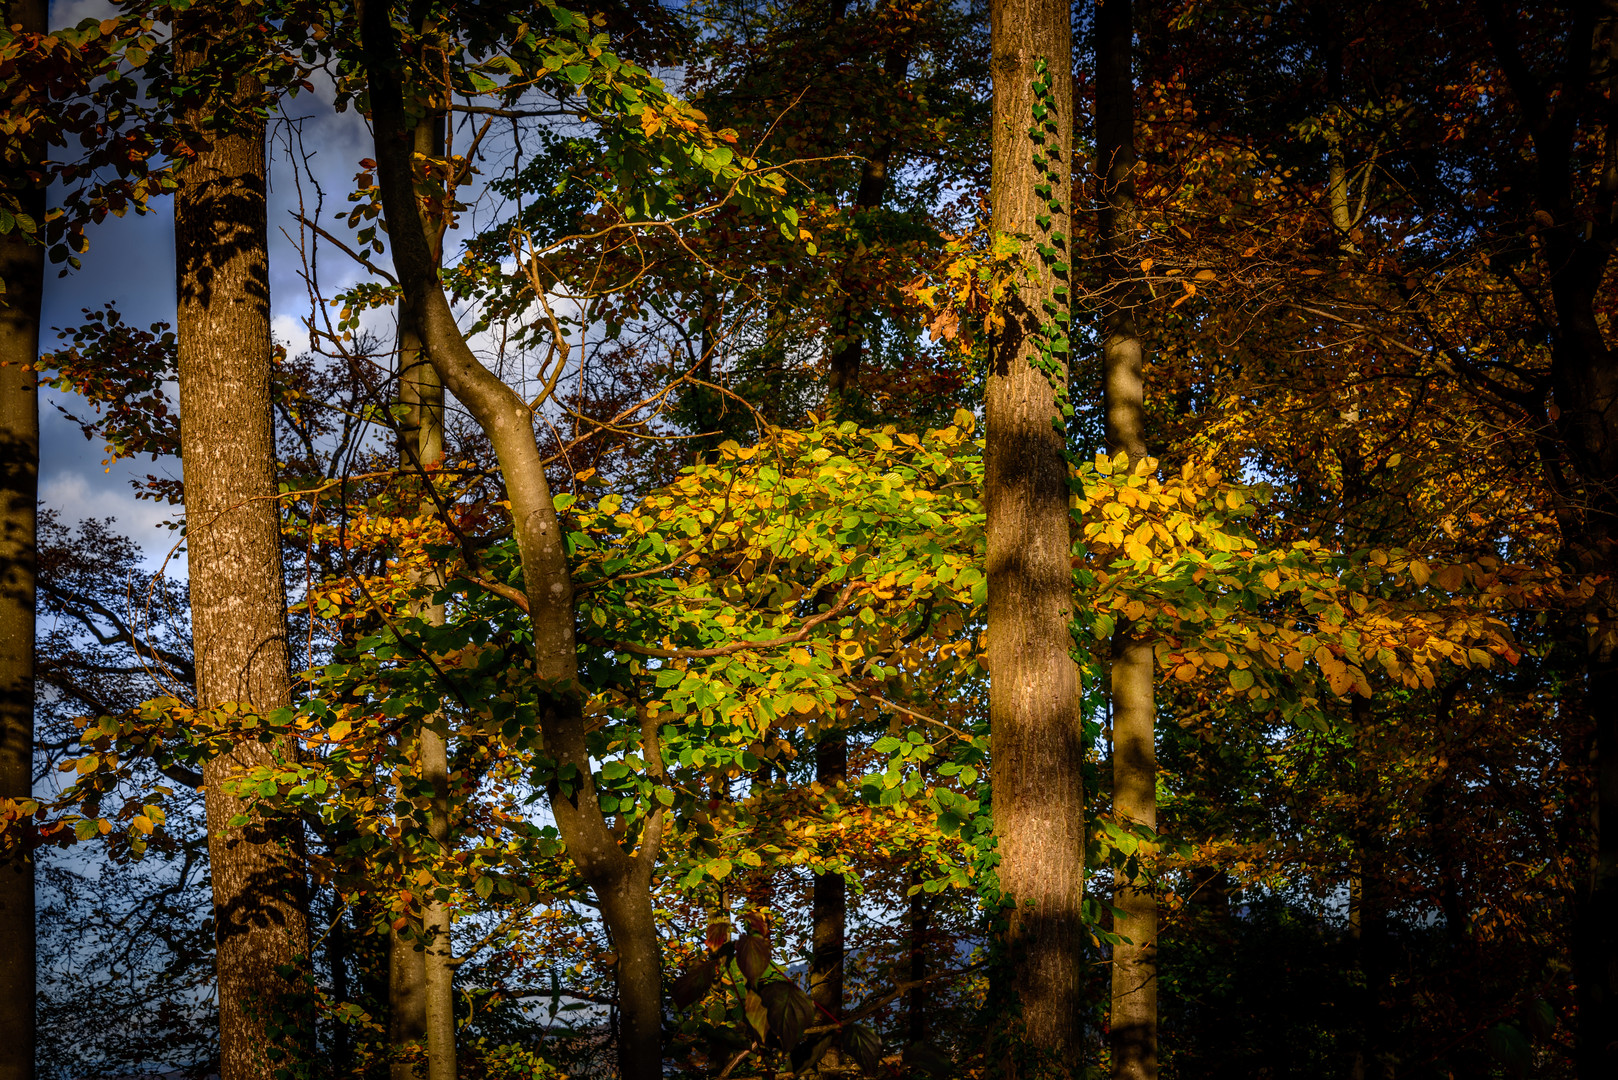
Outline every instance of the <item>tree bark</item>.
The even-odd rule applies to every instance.
[[[1147,457],[1144,398],[1144,344],[1135,318],[1139,300],[1134,250],[1138,237],[1134,173],[1135,169],[1132,0],[1103,0],[1096,9],[1096,136],[1101,197],[1099,222],[1109,281],[1103,304],[1102,354],[1106,437],[1110,454],[1125,453],[1131,469],[1142,468]],[[1157,1034],[1157,901],[1142,863],[1151,854],[1151,844],[1140,845],[1135,875],[1117,870],[1114,883],[1115,931],[1123,940],[1113,946],[1110,1031],[1114,1080],[1155,1080],[1158,1071]],[[1113,812],[1119,824],[1156,829],[1154,662],[1152,644],[1123,622],[1113,634],[1111,671],[1113,780]]]
[[[524,583],[524,601],[534,636],[534,676],[543,695],[538,712],[544,744],[557,763],[559,777],[549,794],[552,811],[567,852],[594,893],[618,955],[616,969],[620,1026],[618,1061],[621,1080],[661,1080],[661,958],[649,884],[660,846],[664,814],[660,808],[650,815],[637,851],[625,851],[602,812],[596,792],[577,678],[573,593],[562,530],[553,505],[527,402],[478,360],[464,340],[438,278],[436,257],[426,239],[412,174],[413,124],[405,108],[401,49],[384,3],[368,0],[360,5],[361,44],[366,61],[379,184],[397,276],[428,355],[445,386],[468,409],[493,445],[504,480]],[[654,775],[661,775],[662,760],[654,723],[643,724],[643,752]]]
[[[424,903],[422,938],[410,941],[393,932],[390,951],[390,1036],[394,1049],[392,1080],[413,1080],[419,1071],[399,1058],[408,1044],[424,1039],[427,1047],[427,1080],[452,1080],[457,1074],[454,1010],[452,924],[449,907],[430,893]],[[431,507],[424,471],[441,465],[444,455],[444,387],[426,353],[413,312],[407,303],[400,310],[399,402],[402,407],[399,435],[399,465],[408,477],[406,484],[421,492],[421,509]],[[446,718],[440,713],[418,732],[416,751],[422,778],[435,792],[427,824],[429,835],[442,852],[450,848],[448,734]],[[415,152],[428,157],[444,156],[444,115],[436,113],[415,128]],[[416,605],[412,613],[432,625],[444,625],[444,606],[427,601]],[[423,222],[429,247],[437,252],[439,223],[430,217]],[[434,573],[419,584],[435,589],[442,581]]]
[[[813,882],[811,999],[834,1016],[841,1016],[844,993],[844,943],[846,935],[846,882],[841,874],[816,874]],[[842,268],[843,297],[832,325],[834,337],[828,368],[828,407],[833,418],[840,418],[848,411],[857,390],[865,340],[858,323],[860,307],[857,297],[845,287],[852,258]],[[893,147],[893,138],[880,137],[863,164],[853,208],[855,214],[881,206],[889,186],[887,170]],[[827,786],[846,779],[847,732],[839,728],[822,734],[817,744],[817,779]],[[909,41],[890,46],[884,60],[884,74],[890,86],[903,80],[909,64]],[[827,1066],[837,1067],[840,1053],[833,1046],[822,1059]]]
[[[0,800],[27,800],[32,794],[35,616],[39,426],[38,393],[31,365],[37,360],[45,248],[22,238],[19,229],[0,238],[0,280],[6,288],[0,313]],[[0,856],[0,1033],[0,1080],[32,1080],[34,1075],[36,938],[35,933],[35,863],[30,830],[20,821],[15,846]],[[7,24],[41,34],[48,28],[45,0],[12,1],[5,10]],[[45,211],[45,191],[29,189],[24,179],[10,176],[5,189],[19,193],[26,212],[42,225]]]
[[[1008,1076],[1077,1074],[1082,1035],[1080,1004],[1084,839],[1079,672],[1071,657],[1070,495],[1060,399],[1065,404],[1070,161],[1072,110],[1070,6],[1050,0],[994,0],[990,8],[993,92],[992,225],[996,234],[1019,237],[1025,277],[1009,288],[999,313],[1005,321],[992,337],[986,395],[987,660],[989,672],[994,825],[1000,859],[998,878],[1005,908],[995,997],[1009,1012],[1001,1071]],[[1045,113],[1036,121],[1036,84],[1049,84],[1038,105]]]
[[[844,972],[847,902],[845,878],[839,873],[823,873],[814,875],[811,907],[812,941],[810,980],[810,998],[823,1011],[822,1018],[841,1018],[844,1004]],[[821,736],[816,745],[816,780],[830,791],[846,779],[847,759],[846,732],[838,730]],[[836,1048],[830,1048],[822,1060],[826,1066],[835,1067],[839,1061]]]
[[[204,710],[239,701],[265,712],[292,704],[271,408],[272,345],[268,287],[264,125],[250,111],[259,86],[245,78],[236,89],[236,104],[246,106],[228,129],[207,131],[208,144],[187,166],[175,206],[178,367],[181,439],[198,706]],[[292,763],[297,752],[291,742],[245,740],[204,768],[216,939],[222,1080],[268,1080],[274,1074],[265,1020],[289,985],[277,969],[304,963],[308,950],[305,880],[298,827],[267,821],[252,812],[248,802],[224,791],[228,780],[243,769]],[[208,51],[220,43],[222,13],[192,10],[177,28],[177,68],[183,77],[209,62]],[[204,131],[212,104],[192,101],[184,112],[187,125]],[[245,826],[229,826],[236,815],[250,816]]]

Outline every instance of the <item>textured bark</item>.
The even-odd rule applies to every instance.
[[[1136,321],[1139,293],[1135,271],[1138,230],[1134,178],[1133,14],[1131,0],[1102,0],[1095,16],[1096,90],[1095,117],[1101,197],[1099,225],[1110,279],[1103,307],[1102,357],[1106,437],[1110,454],[1125,453],[1133,469],[1147,459],[1144,398],[1144,344]],[[1157,1075],[1157,960],[1158,908],[1147,874],[1120,869],[1114,881],[1115,932],[1124,939],[1113,946],[1110,1024],[1112,1073],[1115,1080],[1154,1080]],[[1156,829],[1154,662],[1151,644],[1122,622],[1113,635],[1111,671],[1113,779],[1113,812],[1119,823]],[[1141,845],[1141,856],[1150,854],[1150,845]]]
[[[407,1044],[426,1040],[428,1080],[453,1080],[457,1072],[454,1016],[452,927],[448,904],[429,896],[425,904],[422,939],[404,939],[394,931],[390,951],[390,1036],[395,1052],[391,1080],[412,1080],[420,1071],[398,1059]],[[441,465],[444,455],[444,388],[425,351],[412,308],[403,305],[400,317],[399,403],[402,407],[399,423],[399,463],[402,471],[419,474],[405,483],[419,486],[421,471]],[[435,792],[428,822],[429,836],[444,850],[450,846],[448,811],[448,730],[442,714],[419,731],[416,750],[422,778]],[[440,114],[415,128],[415,152],[436,158],[444,154],[444,120]],[[413,613],[434,625],[442,625],[446,616],[442,604],[422,603]],[[427,244],[436,251],[439,222],[429,219],[424,222]],[[436,574],[426,585],[439,584]]]
[[[37,494],[38,488],[38,395],[30,366],[37,359],[44,249],[12,234],[0,238],[0,279],[6,290],[0,310],[0,800],[27,799],[32,795]],[[0,1080],[32,1080],[34,1075],[36,938],[35,921],[34,854],[26,840],[0,856],[0,1033]],[[8,4],[5,11],[8,25],[21,24],[26,31],[43,32],[46,28],[45,0]],[[44,190],[30,191],[13,181],[5,187],[21,192],[25,210],[39,222],[44,222]]]
[[[425,951],[414,938],[405,937],[393,930],[389,939],[389,1039],[395,1054],[390,1070],[391,1080],[416,1080],[421,1072],[412,1065],[397,1058],[408,1046],[427,1037],[427,1020]]]
[[[241,701],[262,712],[291,705],[271,403],[272,343],[269,320],[263,124],[243,118],[229,131],[211,133],[211,143],[187,166],[175,206],[178,301],[177,326],[181,440],[198,705],[204,709]],[[240,770],[292,760],[296,749],[288,742],[245,741],[204,768],[216,939],[222,1080],[267,1080],[272,1074],[264,1019],[288,985],[276,969],[302,962],[308,951],[305,882],[298,834],[252,815],[247,826],[228,828],[232,817],[250,812],[247,802],[225,792],[224,783]],[[179,69],[185,73],[201,65],[219,27],[220,13],[194,10],[177,29]],[[187,122],[201,129],[206,106],[188,108]],[[249,101],[257,86],[243,83],[239,100]]]
[[[987,625],[994,825],[1001,861],[997,872],[1006,907],[995,1000],[1011,1012],[1004,1075],[1078,1074],[1082,1032],[1080,1009],[1084,843],[1079,673],[1069,655],[1071,604],[1068,468],[1053,378],[1035,366],[1047,328],[1061,325],[1045,305],[1066,309],[1065,276],[1039,255],[1038,245],[1056,243],[1060,260],[1068,257],[1072,82],[1070,6],[1050,0],[995,0],[990,9],[993,89],[992,222],[995,233],[1020,236],[1027,279],[1009,292],[1001,308],[1005,324],[993,335],[986,392]],[[1032,138],[1036,62],[1046,60],[1054,107],[1039,145]],[[1053,151],[1058,178],[1043,196],[1038,189],[1046,183],[1035,153]],[[1065,367],[1053,376],[1065,386]]]
[[[1127,940],[1113,946],[1110,1031],[1113,1075],[1116,1080],[1150,1080],[1157,1076],[1157,970],[1158,904],[1144,872],[1132,878],[1119,869],[1114,885],[1115,932]],[[1111,681],[1113,709],[1113,809],[1118,821],[1156,829],[1153,660],[1151,644],[1121,631],[1114,636]],[[1151,845],[1141,844],[1141,855],[1148,854]]]
[[[551,789],[550,805],[568,854],[594,892],[615,948],[619,1017],[618,1059],[620,1080],[658,1080],[661,1076],[661,959],[649,881],[660,847],[663,811],[651,814],[636,852],[625,851],[602,812],[596,792],[577,680],[573,592],[562,533],[533,429],[534,419],[524,399],[478,360],[464,340],[438,278],[437,260],[426,237],[413,182],[411,158],[414,125],[405,108],[399,43],[385,5],[369,0],[360,6],[361,41],[366,61],[379,184],[398,279],[427,353],[444,386],[469,410],[493,446],[504,480],[525,588],[523,599],[534,637],[533,675],[548,689],[539,709],[543,744],[562,769],[576,769],[576,778]],[[643,725],[643,751],[655,776],[662,765],[654,724]]]
[[[816,874],[813,883],[811,919],[812,923],[812,947],[810,977],[810,998],[833,1017],[841,1017],[844,1004],[844,971],[847,904],[845,879],[842,874]],[[816,748],[816,780],[830,790],[846,779],[847,759],[846,735],[841,730],[821,736]],[[828,1065],[836,1065],[835,1050],[828,1050]]]

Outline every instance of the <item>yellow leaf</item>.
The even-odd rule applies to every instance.
[[[138,815],[132,819],[131,826],[137,831],[143,834],[151,834],[154,828],[153,823],[150,819],[143,815]]]
[[[1355,674],[1345,667],[1339,665],[1337,670],[1328,673],[1328,679],[1332,692],[1339,696],[1345,695],[1348,691],[1356,686]]]

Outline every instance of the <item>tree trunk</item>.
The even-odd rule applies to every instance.
[[[0,800],[25,800],[32,796],[36,545],[39,431],[38,394],[31,366],[37,360],[45,248],[25,241],[18,230],[0,238],[0,280],[6,288],[0,313]],[[36,938],[34,868],[31,832],[26,826],[16,829],[16,846],[0,855],[0,1033],[0,1080],[32,1080],[34,1075]],[[45,0],[27,0],[6,5],[7,25],[21,24],[25,31],[42,33],[47,29]],[[8,177],[7,190],[19,192],[25,211],[43,225],[45,194]]]
[[[425,949],[417,939],[403,936],[400,931],[392,931],[389,940],[389,1038],[393,1054],[390,1070],[391,1080],[417,1080],[421,1072],[403,1059],[408,1047],[426,1038],[427,1022]]]
[[[1019,235],[1026,277],[1008,292],[1000,310],[1005,324],[992,335],[986,394],[987,661],[989,673],[994,826],[1001,860],[997,872],[1005,910],[994,999],[1009,1013],[1001,1068],[1006,1077],[1045,1073],[1077,1075],[1082,1035],[1080,992],[1084,930],[1082,915],[1084,840],[1079,672],[1069,653],[1072,610],[1068,468],[1063,435],[1066,382],[1072,81],[1070,6],[1050,0],[994,0],[990,8],[993,89],[992,224],[996,235]]]
[[[846,882],[841,874],[816,874],[813,885],[811,998],[833,1016],[842,1016],[844,944],[846,933]],[[828,368],[828,406],[832,418],[841,418],[848,410],[858,386],[860,364],[864,350],[864,336],[858,324],[860,306],[855,295],[845,289],[851,258],[842,267],[843,298],[832,324],[833,342]],[[855,214],[881,206],[889,186],[887,170],[893,147],[893,139],[881,137],[864,162],[853,208]],[[817,744],[817,779],[827,786],[846,779],[847,731],[836,729],[822,733]],[[885,55],[884,74],[891,86],[903,80],[909,64],[909,47],[907,42],[894,44]],[[822,1058],[826,1065],[835,1067],[840,1059],[834,1046]],[[844,5],[838,4],[834,15],[841,18]]]
[[[844,970],[847,900],[845,879],[841,873],[824,873],[814,875],[811,912],[812,942],[809,996],[822,1012],[821,1019],[842,1017],[844,1001]],[[816,780],[830,791],[846,779],[847,759],[846,733],[839,729],[821,736],[816,745]],[[835,1067],[839,1061],[836,1048],[830,1048],[822,1060],[826,1066]]]
[[[1135,269],[1138,232],[1134,178],[1133,14],[1131,0],[1104,0],[1096,9],[1096,135],[1101,198],[1099,221],[1109,275],[1102,339],[1105,426],[1109,453],[1125,453],[1132,468],[1141,468],[1146,458],[1144,392],[1144,346],[1136,321],[1138,294]],[[1114,1080],[1154,1080],[1157,1075],[1157,902],[1143,866],[1133,876],[1119,869],[1114,883],[1115,931],[1123,940],[1113,946],[1110,1031]],[[1119,824],[1156,829],[1154,662],[1151,644],[1122,622],[1112,639],[1113,812]],[[1137,867],[1151,854],[1151,844],[1140,845]]]
[[[1113,946],[1110,1034],[1114,1080],[1153,1080],[1157,1075],[1157,963],[1158,905],[1144,867],[1131,878],[1122,868],[1116,872],[1113,903],[1116,909],[1114,931],[1124,939]],[[1153,664],[1152,646],[1121,628],[1114,636],[1111,681],[1113,708],[1113,811],[1120,825],[1137,825],[1156,830]],[[1142,842],[1137,860],[1143,863],[1154,847]]]
[[[661,844],[664,810],[653,810],[633,853],[621,846],[599,805],[578,683],[573,589],[561,526],[552,501],[528,403],[475,357],[461,333],[439,280],[436,257],[426,237],[412,176],[413,123],[406,109],[400,59],[403,53],[385,4],[368,0],[360,5],[361,44],[366,62],[379,185],[398,279],[431,362],[447,389],[469,410],[493,446],[504,480],[525,591],[509,597],[527,612],[534,638],[533,674],[544,693],[537,710],[545,748],[569,780],[553,782],[549,802],[567,853],[593,891],[618,955],[616,972],[621,1025],[618,1049],[619,1080],[661,1080],[661,957],[649,883]],[[654,722],[643,723],[642,752],[654,777],[662,777],[662,756]]]
[[[394,1049],[392,1080],[412,1080],[419,1071],[399,1058],[407,1044],[426,1039],[428,1080],[453,1080],[457,1073],[454,1012],[452,925],[448,905],[429,893],[424,903],[423,936],[409,941],[394,931],[390,953],[390,1036]],[[405,484],[421,492],[421,509],[432,506],[424,471],[441,465],[444,455],[444,387],[428,358],[410,305],[404,304],[400,312],[399,402],[402,407],[399,434],[399,466],[408,475]],[[446,720],[441,713],[418,732],[417,757],[423,780],[435,791],[427,832],[443,852],[450,848],[448,733]],[[415,152],[428,157],[442,157],[445,152],[444,116],[439,112],[415,128]],[[444,625],[444,606],[427,601],[416,605],[411,613],[433,625]],[[429,248],[437,251],[440,222],[429,217],[424,223]],[[435,573],[419,584],[435,589],[442,582]]]
[[[175,206],[178,299],[177,328],[181,439],[198,706],[205,709],[242,701],[263,712],[291,705],[271,400],[272,345],[268,292],[264,128],[247,108],[228,130],[207,132],[211,142],[186,168]],[[292,988],[277,969],[304,962],[309,946],[299,828],[259,819],[246,801],[224,790],[238,771],[294,761],[293,743],[245,740],[204,768],[216,939],[222,1080],[269,1080],[274,1068],[264,1022],[278,995]],[[221,13],[192,11],[177,28],[177,64],[182,75],[205,65]],[[184,113],[187,124],[201,129],[213,105],[197,101]],[[251,104],[259,87],[243,79],[236,101]],[[230,827],[235,816],[249,815],[247,825]]]

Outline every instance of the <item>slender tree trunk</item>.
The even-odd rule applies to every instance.
[[[841,1018],[844,1004],[844,970],[847,900],[845,879],[841,873],[823,873],[814,876],[811,911],[812,945],[810,980],[810,998],[823,1012],[822,1016]],[[816,748],[816,780],[830,791],[846,779],[847,759],[846,733],[838,730],[819,737]],[[821,1061],[825,1066],[835,1067],[839,1061],[836,1050],[832,1047]]]
[[[841,874],[816,874],[813,885],[811,998],[831,1015],[841,1017],[844,997],[844,947],[847,915],[846,882]],[[860,299],[845,288],[852,258],[843,267],[844,296],[832,325],[834,338],[828,366],[828,406],[833,417],[840,417],[848,410],[858,386],[860,364],[864,350],[864,336],[858,324]],[[889,185],[887,171],[894,140],[881,137],[864,163],[853,209],[855,214],[881,206]],[[839,728],[823,732],[817,744],[817,780],[829,786],[846,779],[847,732]],[[891,86],[902,81],[909,64],[909,42],[892,45],[885,57],[884,73]],[[837,1049],[833,1046],[822,1059],[825,1066],[836,1067],[840,1061]],[[844,5],[838,4],[834,15],[841,17]]]
[[[34,692],[35,598],[39,428],[38,395],[31,366],[37,360],[44,260],[44,247],[27,242],[15,231],[0,238],[0,280],[6,288],[0,313],[0,800],[25,800],[32,796]],[[0,854],[0,1033],[0,1080],[32,1080],[34,1075],[36,938],[35,933],[35,863],[30,830],[19,821],[15,848]],[[13,1],[4,9],[8,25],[20,24],[25,31],[42,33],[47,29],[45,0]],[[5,188],[20,193],[24,208],[39,224],[44,222],[44,190],[31,191],[13,179]]]
[[[1072,78],[1070,5],[1046,0],[994,0],[990,8],[993,91],[992,222],[996,234],[1024,237],[1021,254],[1027,278],[1009,291],[1000,311],[1005,323],[992,337],[986,396],[987,663],[989,668],[993,811],[1005,921],[995,999],[1008,1010],[1010,1042],[1001,1061],[1004,1075],[1078,1074],[1082,1031],[1080,1002],[1084,839],[1079,671],[1069,654],[1072,603],[1068,469],[1063,434],[1066,383]]]
[[[449,907],[430,893],[424,903],[423,932],[420,940],[406,940],[394,931],[390,953],[390,1036],[395,1048],[392,1080],[411,1080],[418,1071],[398,1058],[407,1044],[426,1039],[428,1080],[453,1080],[457,1073],[454,1013],[452,926]],[[444,387],[428,358],[409,304],[401,307],[399,379],[400,420],[399,465],[407,474],[416,473],[405,482],[421,491],[421,510],[432,505],[421,472],[441,465],[444,455]],[[442,852],[450,848],[448,787],[449,777],[447,718],[440,712],[419,731],[416,750],[422,778],[434,791],[427,827],[429,835]],[[444,117],[437,113],[415,128],[415,152],[428,157],[442,157],[445,152]],[[433,625],[444,625],[445,611],[443,605],[424,600],[412,613]],[[437,251],[439,222],[430,217],[424,222],[429,247]],[[435,573],[420,584],[432,589],[442,583]]]
[[[1138,229],[1133,172],[1135,168],[1132,5],[1130,0],[1102,0],[1096,9],[1096,134],[1101,196],[1100,225],[1109,274],[1102,339],[1105,426],[1109,452],[1126,454],[1131,468],[1141,468],[1146,458],[1144,392],[1144,346],[1136,320],[1138,293],[1135,270]],[[1134,876],[1118,870],[1114,886],[1115,932],[1124,939],[1113,946],[1110,1033],[1114,1080],[1153,1080],[1157,1075],[1157,902],[1144,866]],[[1122,622],[1113,635],[1111,672],[1113,775],[1113,810],[1119,824],[1156,829],[1154,662],[1151,643]],[[1151,846],[1142,843],[1138,863],[1150,855]]]
[[[1121,870],[1116,872],[1113,903],[1115,907],[1114,932],[1124,939],[1113,946],[1110,1031],[1114,1080],[1151,1080],[1157,1076],[1157,968],[1158,904],[1144,868],[1132,877]],[[1113,709],[1113,809],[1118,822],[1156,829],[1153,663],[1152,645],[1121,628],[1114,636],[1111,678]],[[1142,843],[1138,852],[1140,861],[1150,854],[1153,845]]]
[[[395,1055],[390,1067],[391,1080],[415,1080],[419,1075],[419,1069],[402,1059],[411,1045],[426,1038],[427,1028],[425,948],[416,940],[392,930],[389,940],[389,1038]]]
[[[178,301],[177,326],[181,439],[198,706],[207,709],[238,701],[264,712],[292,704],[271,409],[272,344],[269,315],[263,124],[245,110],[228,131],[208,131],[211,143],[187,166],[175,206]],[[240,770],[294,762],[296,750],[291,742],[246,740],[204,768],[215,925],[222,1080],[269,1080],[273,1072],[264,1020],[278,995],[291,987],[277,969],[305,963],[308,947],[305,881],[298,827],[263,820],[224,786]],[[207,50],[218,45],[221,13],[192,9],[177,30],[177,68],[187,74],[207,63]],[[199,102],[186,109],[185,122],[201,130],[212,105]],[[249,104],[259,88],[244,79],[236,101]],[[230,826],[236,815],[248,815],[247,825]]]
[[[1323,128],[1327,150],[1327,195],[1329,216],[1336,234],[1339,247],[1346,252],[1350,247],[1349,233],[1353,225],[1346,161],[1342,143],[1342,132],[1337,128],[1343,114],[1340,109]],[[1324,10],[1325,27],[1323,47],[1326,70],[1327,93],[1331,106],[1335,108],[1341,104],[1342,92],[1343,42],[1335,11],[1328,5]]]
[[[534,637],[533,676],[545,690],[537,711],[546,750],[570,778],[550,790],[550,805],[566,851],[594,893],[619,958],[615,969],[621,1027],[617,1046],[620,1080],[661,1079],[661,956],[649,882],[661,845],[664,812],[660,807],[650,814],[634,851],[625,850],[600,807],[579,693],[573,591],[562,529],[552,501],[528,403],[477,359],[461,334],[438,278],[436,256],[428,243],[413,182],[411,157],[414,123],[406,109],[400,43],[385,4],[366,0],[360,6],[361,43],[366,63],[379,183],[398,279],[431,362],[447,389],[469,410],[493,445],[505,484],[525,590],[506,596],[526,611]],[[652,776],[661,779],[664,769],[655,723],[642,724],[642,751]]]

